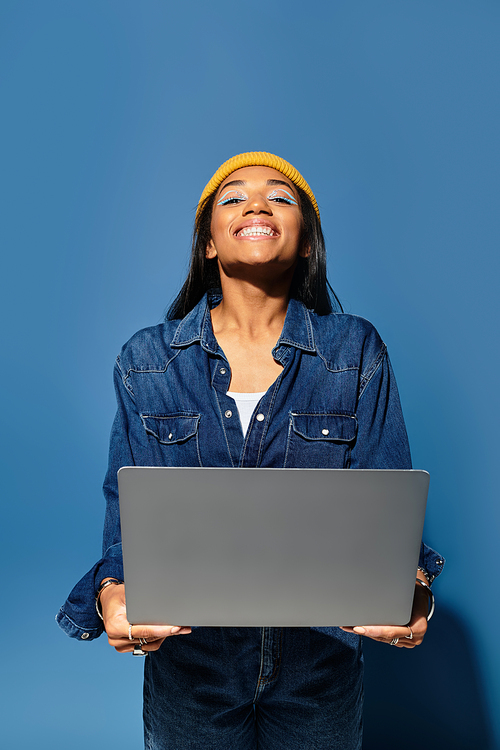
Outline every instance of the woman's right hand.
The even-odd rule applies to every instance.
[[[125,589],[124,584],[107,586],[100,594],[100,603],[105,627],[109,643],[120,653],[132,652],[139,643],[139,639],[143,639],[142,651],[154,651],[159,649],[165,638],[174,635],[181,635],[190,633],[192,628],[168,625],[133,625],[131,629],[133,640],[129,639],[129,624],[126,614]],[[143,644],[145,638],[147,643]]]

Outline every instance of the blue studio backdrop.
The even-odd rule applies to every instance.
[[[111,370],[120,346],[139,328],[159,322],[185,276],[194,211],[201,189],[221,162],[241,151],[264,150],[279,154],[301,169],[318,197],[329,254],[329,277],[346,310],[371,319],[387,343],[398,379],[415,465],[432,473],[425,539],[448,559],[436,588],[437,610],[424,645],[412,652],[366,643],[366,750],[500,748],[500,653],[495,630],[500,617],[496,564],[499,517],[497,491],[499,349],[498,344],[499,51],[500,7],[497,0],[318,0],[307,2],[236,4],[225,0],[172,2],[157,0],[2,0],[0,11],[2,186],[2,469],[3,669],[1,738],[5,747],[46,749],[58,745],[133,748],[141,747],[141,660],[116,654],[103,638],[91,644],[68,640],[56,626],[53,618],[73,584],[98,559],[104,507],[101,492],[114,405]]]

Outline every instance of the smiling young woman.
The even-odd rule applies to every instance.
[[[151,750],[184,747],[194,750],[304,750],[360,750],[362,711],[362,636],[409,649],[421,643],[427,629],[428,585],[442,571],[443,559],[422,544],[412,617],[408,626],[329,628],[199,628],[129,624],[126,616],[116,473],[122,465],[347,468],[411,468],[409,449],[397,389],[385,346],[370,322],[344,313],[326,280],[326,256],[317,203],[309,185],[292,165],[271,153],[253,152],[231,158],[218,169],[202,193],[197,212],[189,274],[164,323],[138,332],[123,348],[114,368],[118,408],[111,436],[109,467],[104,486],[107,505],[102,558],[76,586],[57,618],[64,630],[77,639],[92,640],[106,630],[110,644],[120,652],[146,653],[144,696],[145,747]],[[197,416],[195,428],[181,440],[162,440],[155,423],[168,418],[170,425],[187,413]],[[357,425],[354,434],[307,435],[316,414]],[[294,419],[303,415],[305,428],[297,429]]]

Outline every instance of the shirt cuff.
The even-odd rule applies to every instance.
[[[446,560],[437,552],[422,542],[420,552],[419,561],[418,565],[424,569],[429,576],[430,584],[441,574]]]
[[[104,555],[82,579],[75,586],[56,616],[56,622],[67,635],[78,640],[92,640],[100,636],[104,630],[103,622],[98,615],[95,605],[95,597],[98,589],[103,579],[111,577],[123,580],[122,545],[118,543],[109,548]]]

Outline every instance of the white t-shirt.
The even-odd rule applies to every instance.
[[[252,414],[259,400],[265,395],[266,391],[255,393],[241,393],[228,391],[227,395],[233,399],[236,403],[244,436],[246,434]]]

